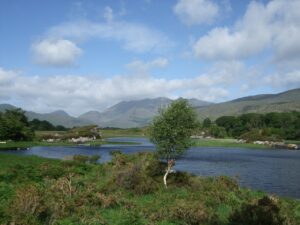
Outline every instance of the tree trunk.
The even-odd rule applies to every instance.
[[[167,188],[167,177],[170,172],[172,167],[175,163],[176,162],[172,159],[173,160],[168,160],[168,164],[165,175],[164,174],[163,180],[166,190]]]

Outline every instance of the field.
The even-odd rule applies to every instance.
[[[237,143],[237,140],[235,139],[194,139],[194,146],[205,147],[231,147],[250,148],[254,148],[259,149],[263,148],[266,149],[267,147],[263,145],[259,145],[250,143]]]
[[[147,129],[145,128],[131,128],[125,129],[113,128],[109,128],[107,129],[103,129],[101,130],[101,134],[103,138],[116,137],[142,137],[147,135]]]
[[[206,224],[234,225],[241,224],[258,224],[258,221],[264,221],[267,225],[284,224],[296,225],[300,223],[300,203],[294,200],[268,196],[264,193],[252,191],[239,187],[235,180],[225,177],[207,178],[194,176],[187,173],[180,173],[170,174],[168,181],[168,190],[163,187],[162,180],[163,172],[166,165],[157,160],[153,154],[147,153],[131,155],[126,155],[115,153],[111,162],[104,164],[93,164],[88,158],[77,156],[76,161],[63,161],[47,159],[32,156],[24,157],[4,154],[0,154],[0,224],[72,224],[76,225],[93,224],[110,224],[117,225],[146,224],[171,225]]]

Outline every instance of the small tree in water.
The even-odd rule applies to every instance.
[[[167,189],[167,177],[171,170],[171,169],[175,164],[175,160],[183,154],[192,144],[191,138],[192,132],[198,124],[197,118],[196,114],[193,109],[189,104],[187,100],[180,99],[173,102],[169,107],[164,110],[160,111],[158,116],[154,118],[150,128],[150,139],[156,146],[156,150],[159,156],[167,161],[167,167],[166,172],[164,176],[164,184]]]

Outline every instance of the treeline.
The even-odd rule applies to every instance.
[[[12,110],[7,110],[4,112],[0,112],[0,140],[26,141],[32,140],[35,136],[34,131],[44,130],[47,131],[57,130],[62,131],[66,130],[66,128],[62,126],[55,126],[47,121],[41,121],[35,118],[33,121],[29,121],[25,114],[25,112],[21,109],[14,109]]]
[[[265,140],[269,139],[274,140],[284,139],[293,140],[300,140],[300,112],[293,111],[295,112],[281,112],[283,113],[273,112],[264,114],[252,113],[245,114],[238,116],[222,116],[218,118],[213,122],[207,118],[202,122],[202,128],[207,130],[210,134],[216,137],[229,137],[250,139],[257,140]]]
[[[29,122],[29,126],[34,130],[39,131],[64,131],[68,130],[68,129],[61,125],[59,125],[55,126],[49,122],[45,120],[42,121],[37,119],[35,119]]]

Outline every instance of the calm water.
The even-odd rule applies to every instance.
[[[242,186],[277,194],[283,196],[287,196],[300,199],[300,151],[280,150],[263,150],[239,148],[203,147],[193,147],[187,151],[185,155],[176,163],[175,169],[190,172],[198,175],[211,176],[225,175],[230,176],[236,176],[239,182]],[[104,145],[100,147],[90,147],[86,146],[70,147],[34,147],[28,150],[21,150],[17,151],[13,150],[5,152],[22,155],[36,155],[49,158],[56,158],[61,159],[68,155],[80,154],[89,155],[101,154],[101,162],[110,160],[110,152],[114,150],[120,150],[127,154],[143,151],[153,151],[155,147],[144,138],[113,138],[112,141],[125,141],[140,142],[140,145]]]

